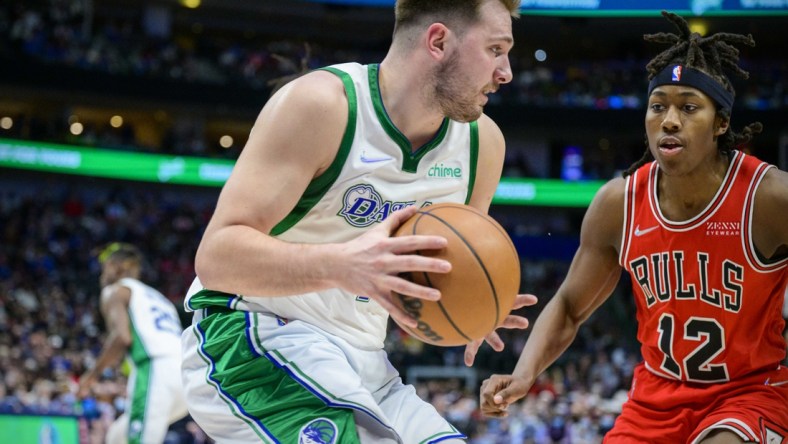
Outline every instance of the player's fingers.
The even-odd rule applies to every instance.
[[[510,386],[502,389],[493,395],[493,400],[494,404],[500,406],[507,406],[513,402],[520,398],[515,389]]]
[[[464,361],[465,365],[469,367],[473,365],[477,352],[483,341],[481,340],[474,340],[466,345],[466,348],[464,354]]]
[[[521,316],[513,315],[508,315],[504,320],[499,326],[500,328],[515,329],[525,329],[529,327],[529,322],[527,318]]]
[[[399,255],[389,260],[387,267],[389,273],[419,272],[447,273],[451,271],[451,264],[449,261],[417,255]]]
[[[502,409],[494,408],[482,408],[482,412],[484,416],[493,417],[499,418],[508,416],[508,411]]]
[[[538,301],[538,299],[535,295],[531,294],[521,294],[517,295],[514,303],[512,309],[517,309],[522,307],[535,305]]]
[[[396,254],[400,254],[414,252],[421,250],[432,250],[445,248],[448,244],[448,242],[446,238],[442,236],[430,235],[409,235],[405,236],[401,236],[390,239],[391,247],[391,251]]]
[[[486,336],[485,340],[495,351],[499,352],[504,349],[504,342],[497,333],[498,332],[493,331]]]
[[[440,291],[433,288],[420,285],[398,276],[387,276],[384,282],[384,286],[392,291],[391,297],[400,297],[398,296],[410,297],[432,301],[436,301],[440,299],[441,295]]]
[[[402,209],[392,212],[380,225],[381,229],[387,230],[390,234],[394,232],[398,227],[417,212],[418,208],[414,206],[409,206]]]
[[[384,308],[396,322],[403,326],[413,328],[417,328],[418,324],[417,320],[411,316],[405,311],[394,304],[387,298],[377,298],[377,302]]]

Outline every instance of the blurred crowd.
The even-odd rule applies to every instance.
[[[106,19],[87,12],[85,7],[91,2],[80,0],[51,0],[46,3],[13,2],[0,17],[0,33],[5,35],[10,44],[6,51],[17,52],[50,65],[62,65],[119,75],[131,75],[227,86],[237,86],[264,91],[270,89],[273,80],[307,68],[313,68],[346,61],[379,62],[385,54],[381,51],[326,47],[314,42],[310,45],[288,40],[240,42],[215,35],[202,35],[191,29],[189,35],[180,34],[173,36],[169,26],[160,32],[147,13],[132,17]],[[538,62],[532,54],[524,54],[516,49],[511,56],[515,80],[504,88],[507,93],[494,96],[494,101],[506,101],[543,107],[574,107],[596,109],[641,109],[646,84],[645,71],[646,59],[626,57],[621,60],[583,60]],[[738,94],[746,107],[757,109],[778,109],[788,107],[788,64],[777,58],[773,60],[744,61],[744,68],[752,71],[753,83]]]

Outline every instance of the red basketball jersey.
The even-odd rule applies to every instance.
[[[654,162],[643,166],[626,179],[625,225],[619,262],[630,274],[637,306],[638,336],[646,367],[658,376],[684,381],[710,383],[733,380],[756,370],[777,368],[786,353],[786,344],[782,335],[784,324],[781,312],[788,274],[788,258],[769,263],[756,252],[752,239],[753,196],[767,170],[773,166],[734,150],[733,158],[723,182],[711,203],[698,215],[687,221],[670,221],[661,214],[657,198],[658,163]]]

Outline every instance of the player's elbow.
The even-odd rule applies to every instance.
[[[203,239],[198,248],[195,257],[195,272],[200,282],[204,288],[214,289],[217,288],[218,283],[216,281],[219,277],[220,273],[217,272],[217,266],[213,262],[214,260],[210,250],[211,248]]]
[[[122,350],[125,350],[131,347],[132,343],[132,338],[130,332],[117,331],[111,336],[110,341],[112,347]]]

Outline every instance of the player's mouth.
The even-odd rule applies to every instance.
[[[486,88],[482,90],[481,94],[483,98],[483,102],[482,105],[484,105],[488,102],[489,98],[489,95],[496,93],[497,89],[497,88],[493,87],[491,88]]]
[[[671,136],[667,136],[659,140],[658,148],[661,153],[668,156],[677,154],[682,151],[684,147],[684,143],[678,138]]]

